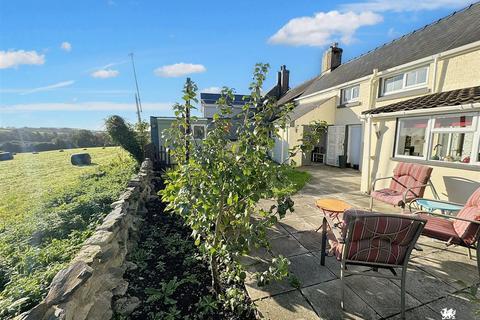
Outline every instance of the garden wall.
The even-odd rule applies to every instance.
[[[129,263],[125,259],[127,252],[135,246],[138,238],[137,231],[142,220],[142,216],[146,213],[145,204],[154,193],[152,185],[153,174],[151,161],[147,159],[141,166],[139,173],[129,181],[126,190],[117,201],[112,204],[112,210],[105,218],[102,223],[85,243],[68,267],[57,273],[52,282],[46,298],[38,305],[31,310],[20,315],[16,319],[28,320],[55,319],[77,320],[90,319],[109,319],[113,316],[112,305],[112,297],[124,295],[128,287],[128,283],[123,278],[123,274],[129,268]],[[119,307],[129,308],[137,302],[122,298],[116,301],[123,301],[124,305]]]

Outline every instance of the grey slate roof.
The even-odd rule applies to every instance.
[[[277,104],[280,105],[290,102],[294,99],[301,95],[313,82],[316,78],[314,78],[305,82],[294,88],[289,89],[278,101]]]
[[[331,72],[319,77],[306,89],[302,95],[308,95],[323,90],[372,74],[374,67],[380,71],[407,63],[468,44],[480,40],[480,1],[462,10],[454,13],[420,29],[396,39],[352,60],[342,64]]]
[[[362,112],[362,114],[372,114],[389,113],[393,112],[433,108],[460,105],[480,102],[480,86],[475,86],[477,87],[466,88],[444,92],[432,94],[399,102]]]
[[[296,106],[292,111],[290,114],[290,120],[293,121],[297,119],[310,112],[332,98],[332,97],[321,100]]]
[[[215,93],[200,93],[200,97],[202,105],[203,104],[216,104],[218,100],[221,96],[221,94]],[[231,104],[238,106],[242,106],[246,104],[248,102],[248,96],[246,96],[247,98],[246,97],[247,100],[244,100],[245,95],[237,94],[234,95],[234,100]]]

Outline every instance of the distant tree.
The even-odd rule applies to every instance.
[[[72,136],[72,142],[77,146],[82,148],[95,146],[96,144],[96,138],[94,134],[91,131],[82,129],[82,130],[75,131]]]
[[[117,115],[113,115],[106,119],[105,122],[106,128],[109,135],[114,143],[120,145],[124,149],[131,154],[134,159],[140,164],[144,159],[144,154],[141,139],[135,130],[134,126],[133,126],[127,122],[121,117]]]

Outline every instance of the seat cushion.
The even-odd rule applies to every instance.
[[[397,191],[401,193],[405,192],[407,188],[410,188],[418,186],[425,185],[429,181],[433,168],[426,166],[418,164],[412,163],[407,163],[399,162],[393,171],[395,180],[392,179],[389,189]],[[424,193],[425,187],[419,187],[411,190],[409,196],[410,198],[422,197]]]
[[[401,192],[394,190],[386,188],[387,189],[383,189],[377,190],[372,192],[371,195],[374,199],[396,206],[402,206],[404,205],[403,200],[403,195]],[[415,197],[411,196],[410,196],[406,198],[408,202],[409,201],[413,199]]]
[[[474,221],[480,221],[480,188],[478,188],[470,197],[467,201],[464,208],[458,213],[457,217]],[[471,223],[467,221],[456,220],[453,224],[453,226],[458,235],[462,238],[465,243],[469,244],[473,244],[477,239],[477,233],[479,229],[480,225],[475,223]]]
[[[453,221],[448,219],[430,215],[428,214],[420,214],[420,217],[428,221],[427,222],[422,234],[428,237],[444,241],[450,241],[455,244],[461,244],[462,241],[456,232],[453,225]]]

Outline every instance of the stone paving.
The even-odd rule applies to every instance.
[[[290,271],[301,283],[295,287],[286,280],[258,288],[251,272],[264,271],[271,256],[266,250],[258,251],[245,261],[249,272],[246,283],[247,290],[262,316],[267,319],[283,320],[310,319],[400,319],[400,284],[395,280],[357,276],[348,276],[346,280],[345,311],[340,308],[340,263],[333,257],[327,257],[325,266],[320,266],[321,232],[316,232],[322,221],[322,214],[314,205],[315,198],[332,197],[341,199],[356,207],[368,208],[369,198],[360,192],[360,175],[358,171],[320,166],[312,166],[301,170],[308,170],[312,175],[311,181],[294,198],[296,210],[268,232],[271,242],[271,252],[275,255],[282,254],[291,260]],[[413,251],[407,276],[406,319],[442,319],[441,311],[445,308],[456,310],[455,319],[476,319],[475,310],[480,309],[480,305],[470,302],[461,291],[479,282],[475,256],[469,260],[466,248],[450,246],[422,236],[418,243],[424,251]],[[399,212],[399,209],[376,202],[373,210],[387,212]],[[261,205],[270,206],[272,202],[265,200]],[[368,270],[364,267],[355,267],[359,270]]]

